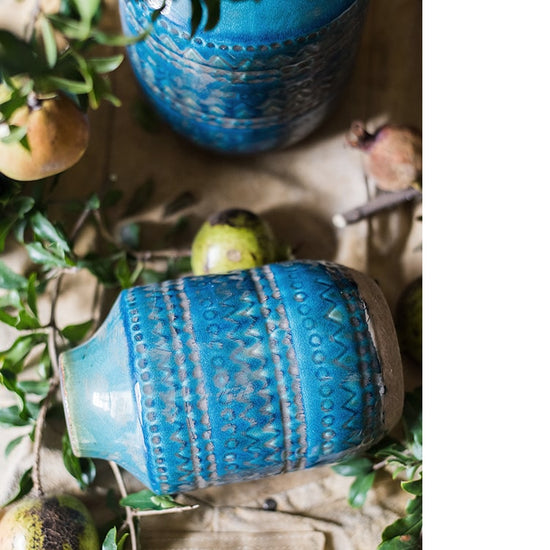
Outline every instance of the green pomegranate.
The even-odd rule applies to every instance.
[[[59,495],[50,497],[27,497],[9,506],[0,521],[0,549],[5,550],[99,550],[100,546],[97,532],[90,514],[82,502],[70,495]]]
[[[419,277],[410,283],[404,290],[400,296],[396,307],[395,320],[396,329],[401,350],[406,355],[420,365],[422,364],[422,278]]]
[[[277,260],[277,247],[273,233],[267,222],[257,215],[247,210],[239,209],[227,209],[214,214],[201,226],[193,241],[191,251],[191,266],[193,274],[200,275],[215,273],[223,273],[234,270],[241,270],[263,265]]]

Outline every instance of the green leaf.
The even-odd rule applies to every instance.
[[[12,290],[5,293],[0,294],[0,308],[13,308],[18,309],[22,307],[21,296],[20,298],[19,292],[15,290]]]
[[[27,279],[20,275],[15,272],[10,268],[0,259],[0,288],[8,290],[21,290],[27,287]]]
[[[64,433],[62,440],[62,451],[64,464],[67,470],[77,481],[81,489],[84,490],[89,487],[95,478],[96,472],[96,468],[94,462],[89,458],[81,458],[74,455],[67,432]]]
[[[410,535],[403,535],[403,536],[394,538],[387,541],[383,541],[378,547],[377,546],[378,550],[421,550],[422,546],[419,537],[413,537]]]
[[[18,317],[13,316],[9,314],[4,310],[0,308],[0,322],[1,322],[9,326],[15,327],[18,323]]]
[[[91,72],[92,84],[92,89],[88,96],[90,101],[90,107],[97,110],[102,100],[108,101],[117,107],[121,105],[121,100],[112,93],[111,87],[109,79],[93,71]]]
[[[11,371],[16,374],[22,370],[24,360],[33,348],[34,347],[47,341],[47,335],[44,333],[32,333],[18,337],[11,346],[7,350],[0,352],[0,362],[2,362],[2,369]]]
[[[4,455],[7,457],[11,454],[16,447],[24,440],[28,438],[28,434],[23,434],[11,440],[6,446],[4,451]]]
[[[116,527],[112,527],[108,532],[103,542],[101,550],[123,550],[124,545],[125,541],[128,536],[128,533],[124,533],[117,542],[116,537],[117,534]]]
[[[52,26],[50,22],[46,17],[42,17],[40,21],[40,25],[42,33],[42,38],[47,62],[49,67],[52,68],[55,66],[57,59],[57,46]]]
[[[86,335],[92,326],[93,324],[93,319],[79,324],[68,325],[60,331],[62,335],[66,338],[72,343],[77,343],[81,341]]]
[[[138,264],[133,271],[131,270],[126,257],[125,257],[121,257],[115,266],[115,275],[121,287],[121,288],[125,289],[131,287],[135,283],[139,276],[143,268],[142,264]]]
[[[41,355],[37,365],[38,374],[43,380],[48,381],[52,377],[53,373],[51,359],[48,348],[46,346]]]
[[[69,259],[58,256],[60,255],[55,254],[44,248],[43,244],[36,242],[32,243],[29,243],[25,245],[30,258],[33,262],[48,267],[59,267],[64,268],[73,266],[73,263]]]
[[[15,88],[11,93],[9,98],[0,104],[0,120],[9,121],[15,112],[22,107],[27,106],[27,97],[19,88]]]
[[[396,538],[405,537],[419,538],[422,528],[422,505],[421,501],[422,497],[414,497],[417,502],[414,508],[414,512],[409,514],[402,518],[400,518],[390,525],[386,527],[382,533],[382,540],[385,541]]]
[[[30,314],[27,310],[23,308],[18,313],[17,322],[16,320],[15,328],[20,331],[25,330],[32,330],[36,329],[41,328],[41,324],[36,315]]]
[[[0,29],[0,67],[3,73],[10,76],[20,75],[26,73],[33,74],[41,72],[47,68],[47,65],[42,62],[31,45],[7,30]]]
[[[418,447],[422,447],[422,386],[420,386],[412,392],[406,392],[405,397],[402,420],[405,430],[405,435],[407,439]]]
[[[61,32],[67,39],[84,40],[90,35],[90,25],[85,21],[77,21],[71,18],[56,14],[49,14],[48,18],[54,28]]]
[[[77,262],[78,267],[89,270],[103,285],[110,287],[115,286],[119,284],[117,278],[114,273],[114,260],[120,256],[118,254],[113,257],[103,257],[93,254],[89,254],[85,257]]]
[[[97,194],[93,193],[86,202],[86,204],[85,208],[88,210],[97,210],[100,208],[101,204],[100,200]]]
[[[67,239],[61,230],[53,225],[53,224],[42,212],[36,211],[30,218],[31,226],[36,236],[50,243],[55,243],[59,249],[67,253],[71,250]]]
[[[13,405],[14,406],[0,408],[0,426],[7,427],[18,427],[30,425],[31,421],[29,418],[22,418],[20,414],[20,410],[17,405]]]
[[[119,54],[113,56],[97,58],[92,58],[88,59],[88,63],[93,70],[97,73],[102,74],[109,73],[115,70],[120,66],[124,59],[124,54]]]
[[[401,483],[401,486],[404,490],[413,495],[418,496],[422,494],[422,478],[417,480],[407,481]]]
[[[18,487],[18,492],[7,502],[3,504],[3,507],[7,506],[15,502],[23,497],[29,493],[33,487],[32,474],[32,467],[25,470],[20,479]]]
[[[5,245],[5,241],[10,231],[18,218],[12,216],[12,217],[8,218],[0,219],[0,252],[4,251]]]
[[[77,9],[80,16],[83,21],[90,25],[93,19],[96,15],[99,9],[101,4],[100,0],[72,0],[74,5]]]
[[[366,475],[357,477],[350,487],[348,498],[349,504],[354,508],[358,508],[362,507],[366,499],[367,494],[374,482],[376,472],[373,471]]]
[[[151,491],[146,489],[135,493],[130,494],[123,498],[119,502],[120,506],[125,507],[129,507],[140,510],[161,510],[169,508],[173,508],[181,506],[170,495],[158,495]]]
[[[5,136],[0,139],[1,142],[7,144],[15,144],[20,142],[26,136],[27,132],[27,127],[21,126],[9,125],[9,135]]]
[[[343,476],[354,476],[365,475],[372,471],[373,462],[365,457],[357,457],[348,459],[331,467],[337,473]]]
[[[38,317],[37,301],[36,284],[37,274],[33,272],[29,277],[28,281],[27,290],[27,302],[30,309],[36,318]]]
[[[20,387],[17,381],[17,375],[12,371],[0,369],[0,383],[9,391],[13,393],[16,400],[16,406],[19,416],[22,420],[27,421],[31,416],[27,406],[27,402],[25,393]]]
[[[84,81],[65,78],[52,75],[49,75],[44,77],[41,82],[43,86],[47,86],[51,90],[62,90],[68,93],[77,95],[82,94],[88,94],[92,89],[92,81]]]
[[[47,380],[25,380],[18,383],[22,391],[23,391],[27,394],[33,394],[41,397],[45,397],[48,392],[50,388],[50,382]]]

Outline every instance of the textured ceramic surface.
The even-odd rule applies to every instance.
[[[359,294],[358,287],[345,268],[330,263],[304,261],[280,263],[221,275],[191,276],[168,282],[132,288],[122,292],[100,330],[88,342],[61,355],[62,389],[72,445],[78,455],[115,460],[155,492],[172,493],[211,485],[247,480],[333,462],[375,442],[383,435],[385,386],[379,357],[368,321],[368,306]]]
[[[129,57],[140,84],[158,110],[174,128],[201,146],[228,153],[253,153],[289,145],[308,135],[325,118],[351,71],[359,42],[368,0],[259,0],[222,1],[220,22],[212,31],[199,30],[194,37],[190,36],[191,1],[183,0],[168,0],[162,15],[156,22],[154,30],[147,39],[129,48]],[[149,23],[152,9],[160,7],[158,0],[119,0],[121,19],[125,33],[134,35],[143,31]]]

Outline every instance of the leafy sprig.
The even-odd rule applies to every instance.
[[[342,475],[355,478],[349,489],[348,502],[354,508],[361,508],[366,500],[368,492],[372,487],[378,472],[382,470],[390,470],[394,479],[400,476],[405,478],[401,483],[401,488],[412,496],[405,507],[405,515],[384,529],[381,542],[378,547],[379,550],[418,550],[421,546],[422,520],[422,388],[418,387],[415,391],[406,394],[402,419],[403,437],[398,440],[388,437],[369,450],[366,455],[346,460],[332,467],[334,471]]]
[[[121,192],[105,192],[102,199],[95,193],[83,201],[70,201],[71,217],[77,218],[70,230],[65,224],[51,218],[50,210],[53,200],[52,187],[40,182],[28,187],[3,177],[0,183],[0,252],[4,251],[8,242],[26,252],[28,257],[25,272],[16,271],[0,258],[0,321],[14,333],[13,343],[0,351],[0,385],[11,394],[14,404],[0,409],[0,426],[23,429],[8,444],[5,451],[8,455],[25,440],[33,442],[35,459],[33,467],[22,475],[18,488],[10,503],[32,491],[42,495],[40,475],[40,454],[41,440],[47,414],[57,406],[57,392],[59,384],[57,358],[62,351],[81,342],[97,324],[98,319],[91,318],[76,324],[58,325],[57,304],[63,278],[87,270],[94,275],[99,286],[122,289],[137,283],[178,276],[190,270],[188,251],[179,256],[172,251],[165,253],[140,250],[139,232],[130,239],[115,239],[106,221],[106,212],[122,198]],[[95,483],[96,465],[92,459],[75,457],[66,432],[61,443],[63,462],[68,473],[74,477],[83,491]],[[142,494],[129,503],[123,502],[119,505],[130,510],[131,521],[143,514],[165,512],[172,508],[189,509],[167,496],[150,495],[148,499]],[[154,181],[147,181],[145,194],[141,185],[126,202],[132,205],[131,215],[139,214],[154,192]],[[98,237],[95,249],[79,253],[75,248],[79,233],[87,223],[95,228]],[[50,303],[50,315],[39,310],[39,300]],[[105,546],[112,547],[113,535],[111,531]],[[121,549],[125,539],[123,535],[115,544]],[[184,208],[190,205],[189,197],[179,205]],[[135,531],[130,530],[133,546],[136,538]]]
[[[120,100],[113,91],[109,75],[120,66],[124,59],[123,52],[113,53],[112,48],[125,47],[143,40],[152,30],[154,22],[161,14],[164,4],[152,12],[149,26],[141,33],[135,36],[107,32],[101,27],[102,0],[63,0],[57,13],[49,14],[39,11],[31,36],[27,39],[17,36],[7,30],[0,30],[0,83],[2,90],[0,97],[0,140],[5,143],[19,141],[28,148],[25,138],[27,128],[11,123],[12,116],[20,108],[26,105],[33,109],[44,99],[63,93],[73,98],[83,111],[89,108],[97,109],[104,100],[119,107]]]

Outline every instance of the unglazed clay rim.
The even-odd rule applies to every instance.
[[[385,298],[377,284],[366,275],[355,270],[350,270],[353,277],[358,286],[360,294],[366,302],[368,308],[367,315],[367,320],[381,364],[383,379],[386,390],[383,396],[383,419],[385,432],[389,432],[401,418],[403,409],[404,391],[403,371],[400,351],[396,332],[393,324],[391,312]]]

